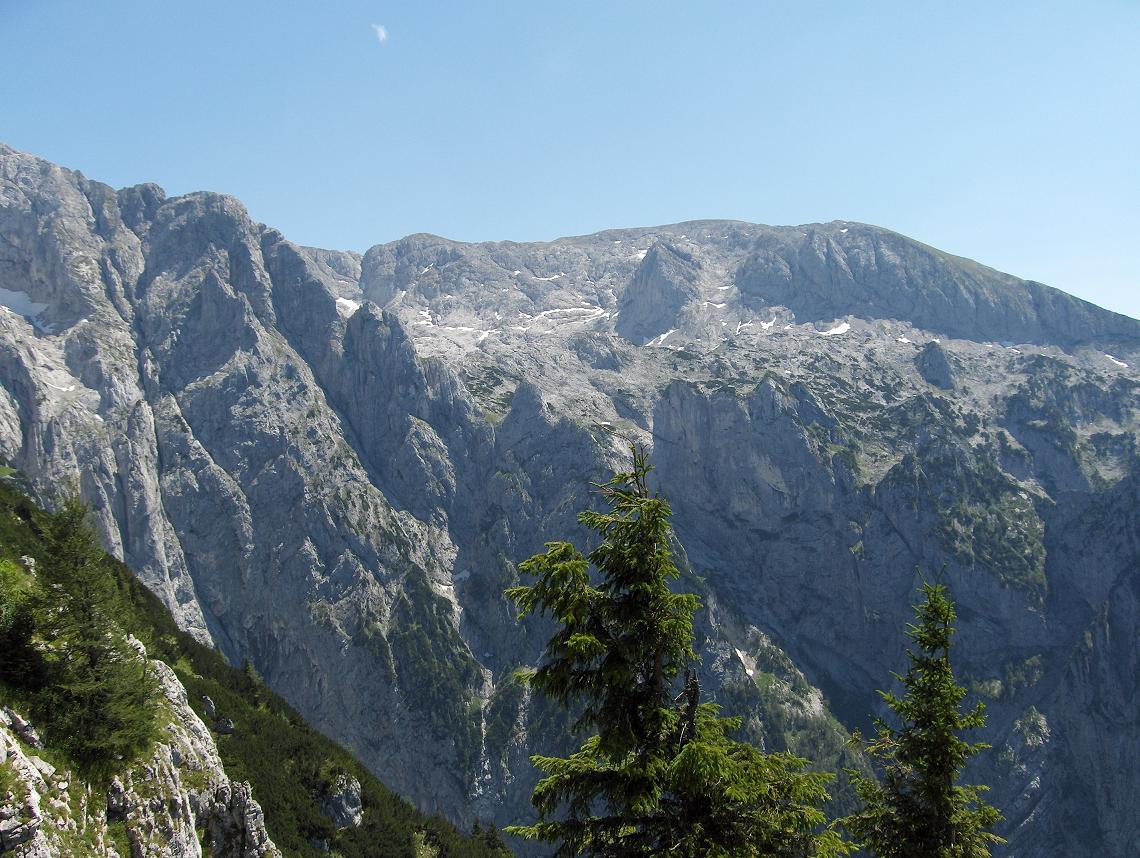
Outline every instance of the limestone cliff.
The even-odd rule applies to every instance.
[[[152,185],[118,191],[6,147],[0,155],[0,383],[0,454],[47,498],[54,486],[73,479],[96,508],[103,539],[196,635],[255,668],[313,722],[348,745],[392,787],[453,820],[511,822],[525,814],[533,774],[526,751],[565,741],[564,722],[512,683],[512,669],[537,659],[546,629],[516,623],[500,592],[517,578],[516,565],[552,538],[582,538],[575,516],[633,438],[650,445],[704,611],[703,685],[744,711],[757,740],[831,754],[841,729],[865,725],[902,654],[916,567],[945,576],[962,614],[958,669],[990,707],[991,754],[979,764],[1008,820],[1009,854],[1110,855],[1140,837],[1140,823],[1112,810],[1140,785],[1136,767],[1116,763],[1137,733],[1135,606],[1140,541],[1135,514],[1140,416],[1140,323],[874,227],[838,222],[785,228],[707,221],[534,243],[463,244],[420,234],[357,255],[299,247],[252,219],[235,199],[205,192],[169,199]]]

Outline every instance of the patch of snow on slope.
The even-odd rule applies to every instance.
[[[913,342],[905,336],[901,336],[897,338],[897,342],[909,344]]]
[[[704,301],[705,306],[711,306],[719,309],[725,307],[727,303],[720,303],[708,301]]]
[[[847,333],[851,328],[850,323],[844,322],[826,331],[820,332],[820,336],[828,336],[841,335]]]
[[[1106,353],[1105,356],[1107,358],[1114,364],[1122,368],[1129,368],[1129,364],[1113,356]]]
[[[543,311],[538,314],[539,318],[546,318],[555,317],[559,315],[567,315],[571,316],[584,313],[591,317],[596,317],[604,314],[606,312],[599,307],[591,306],[589,307],[577,307],[557,308]]]
[[[360,302],[353,301],[349,299],[341,297],[337,297],[335,302],[339,314],[345,317],[349,317],[355,313],[360,306]]]
[[[14,313],[28,320],[36,329],[46,333],[54,333],[54,326],[41,322],[38,317],[47,309],[49,305],[32,301],[28,295],[21,291],[14,291],[0,288],[0,305]]]
[[[749,659],[741,649],[735,649],[735,652],[743,665],[744,665],[746,674],[750,677],[755,676],[755,669],[749,664],[755,664]]]
[[[776,322],[775,317],[771,321],[759,323],[764,330],[770,330],[774,326]]]

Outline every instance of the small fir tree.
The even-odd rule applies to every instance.
[[[846,850],[835,833],[824,829],[819,805],[826,799],[826,775],[804,771],[805,761],[782,754],[767,755],[730,737],[740,720],[719,717],[716,705],[700,703],[700,688],[690,666],[694,663],[692,615],[699,605],[695,595],[673,593],[668,585],[680,575],[672,560],[669,504],[646,485],[650,469],[644,450],[633,447],[633,467],[599,487],[610,510],[582,512],[578,520],[603,538],[587,558],[566,542],[547,543],[547,550],[520,565],[520,570],[538,581],[506,591],[522,613],[550,616],[558,625],[539,668],[525,676],[531,685],[565,707],[580,707],[574,731],[593,733],[570,758],[536,756],[531,759],[544,774],[531,798],[540,815],[537,823],[507,828],[511,834],[558,844],[555,856],[793,856],[839,854]],[[686,678],[679,694],[674,693],[680,677]]]
[[[906,692],[900,697],[891,692],[879,692],[902,725],[894,728],[882,720],[876,720],[877,737],[866,746],[867,752],[883,766],[881,781],[853,772],[849,772],[864,808],[843,821],[862,847],[880,858],[988,858],[991,846],[1006,842],[989,830],[1002,819],[1000,812],[981,799],[986,786],[960,786],[955,782],[967,761],[989,745],[963,741],[960,733],[985,726],[984,703],[963,714],[960,709],[966,690],[955,683],[949,656],[956,614],[945,585],[924,582],[920,589],[924,600],[914,608],[919,622],[909,626],[908,635],[915,645],[908,654],[910,666],[905,677],[898,677]]]

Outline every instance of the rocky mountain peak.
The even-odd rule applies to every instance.
[[[654,243],[648,250],[620,298],[616,324],[616,331],[627,339],[639,344],[677,328],[680,311],[700,294],[701,263],[692,249],[686,249],[672,242],[662,240]]]
[[[167,198],[148,185],[116,192],[28,155],[0,151],[0,418],[0,455],[44,495],[65,480],[81,484],[106,544],[168,605],[180,624],[239,663],[247,657],[269,684],[421,807],[459,821],[516,822],[529,812],[530,754],[564,738],[556,715],[512,684],[513,669],[538,657],[544,629],[517,622],[501,591],[518,580],[517,565],[551,539],[582,538],[575,515],[596,500],[590,486],[625,464],[630,439],[649,446],[702,600],[702,686],[734,701],[758,741],[840,763],[842,729],[863,725],[879,703],[874,692],[899,665],[917,567],[944,573],[961,608],[961,669],[991,710],[988,779],[1007,817],[1012,852],[1049,856],[1121,853],[1140,833],[1110,797],[1133,794],[1140,765],[1112,763],[1133,741],[1140,710],[1111,687],[1138,658],[1127,615],[1138,600],[1135,498],[1140,471],[1140,323],[875,227],[839,222],[785,228],[705,220],[538,242],[466,244],[421,234],[355,254],[296,246],[220,194]],[[1034,711],[1048,721],[1052,743],[1025,740]]]

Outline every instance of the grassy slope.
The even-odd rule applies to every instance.
[[[269,834],[286,855],[314,858],[328,854],[313,846],[312,841],[327,840],[335,857],[362,858],[430,855],[479,858],[506,854],[458,833],[447,821],[425,815],[391,792],[341,747],[309,726],[285,701],[268,690],[252,671],[233,668],[215,651],[201,645],[178,629],[168,611],[123,565],[108,556],[105,569],[116,581],[122,604],[120,624],[146,644],[150,656],[170,664],[186,688],[192,706],[206,722],[201,700],[205,694],[215,702],[218,714],[236,722],[234,734],[215,736],[227,774],[234,780],[248,780],[264,812]],[[6,479],[0,479],[0,559],[17,560],[22,554],[37,556],[42,550],[34,523],[36,508]],[[356,776],[362,785],[364,824],[359,828],[337,832],[319,810],[319,797],[327,784],[341,772]],[[11,690],[0,688],[0,697],[9,698]]]

